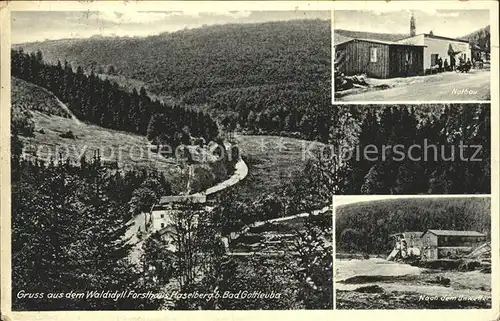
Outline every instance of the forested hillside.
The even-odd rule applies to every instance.
[[[135,89],[130,93],[121,89],[116,83],[101,79],[93,73],[85,75],[82,67],[78,67],[75,72],[66,62],[63,67],[60,62],[56,65],[49,65],[44,62],[42,52],[28,54],[21,51],[12,51],[12,58],[11,71],[14,76],[48,89],[64,102],[79,119],[107,128],[116,129],[144,135],[148,132],[148,138],[153,141],[174,146],[181,144],[190,144],[192,136],[202,138],[207,142],[214,140],[218,137],[218,128],[216,122],[207,114],[179,106],[168,106],[157,100],[152,100],[147,94],[143,87],[138,94]],[[158,128],[157,124],[151,120],[160,118],[168,122],[169,126]]]
[[[334,36],[335,44],[354,38],[373,39],[377,40],[390,41],[396,41],[404,38],[409,36],[409,33],[379,33],[364,31],[356,31],[341,29],[334,29]]]
[[[52,41],[19,45],[27,52],[42,51],[45,59],[53,64],[66,60],[74,66],[85,66],[84,72],[116,74],[145,82],[153,93],[162,96],[170,96],[189,105],[205,105],[202,110],[210,110],[213,116],[253,133],[278,133],[282,131],[286,134],[297,132],[300,137],[311,139],[322,139],[319,134],[311,133],[311,128],[324,127],[321,119],[316,119],[318,109],[325,113],[330,108],[331,66],[331,27],[329,21],[315,20],[300,20],[252,24],[221,25],[181,31],[143,38],[93,38],[75,41],[71,40]]]
[[[388,235],[400,232],[409,231],[419,231],[423,232],[428,229],[473,230],[489,234],[491,229],[490,197],[466,198],[432,198],[383,200],[357,203],[340,206],[336,209],[336,242],[338,250],[351,251],[361,251],[374,254],[384,254],[393,248]]]
[[[490,31],[490,27],[489,25],[485,27],[463,37],[460,38],[466,40],[467,40],[472,44],[476,45],[483,50],[487,52],[490,52],[491,48],[490,44],[491,36]]]
[[[60,60],[68,60],[76,66],[84,66],[94,68],[94,72],[102,71],[121,74],[147,82],[155,92],[180,96],[199,91],[218,91],[231,88],[246,87],[268,84],[299,83],[328,79],[329,75],[322,67],[330,67],[330,25],[329,21],[311,20],[272,22],[258,24],[240,24],[215,26],[186,30],[143,38],[93,38],[75,41],[54,41],[21,45],[24,50],[29,52],[41,50],[47,60],[55,64]],[[106,67],[103,71],[100,67]]]

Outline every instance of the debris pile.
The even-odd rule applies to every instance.
[[[336,92],[351,89],[356,87],[359,88],[365,88],[369,86],[369,85],[365,80],[365,76],[361,75],[347,76],[343,73],[338,70],[338,68],[334,68],[334,76],[335,90]]]
[[[472,259],[481,260],[488,261],[486,260],[491,260],[491,243],[489,242],[484,244],[477,248],[468,255],[467,258]]]
[[[367,286],[364,286],[357,288],[354,290],[355,292],[364,293],[384,293],[385,291],[383,288],[378,285],[371,285]]]

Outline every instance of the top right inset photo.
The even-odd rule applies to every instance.
[[[333,68],[333,102],[384,102],[489,101],[491,97],[490,40],[490,10],[439,10],[423,9],[391,11],[337,10],[333,12],[333,38],[332,43],[334,55]]]

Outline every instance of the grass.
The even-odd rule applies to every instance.
[[[256,198],[274,191],[286,180],[291,178],[297,172],[302,170],[307,161],[307,151],[322,144],[299,139],[275,136],[255,135],[235,135],[242,155],[249,169],[249,174],[243,181],[238,184],[240,194],[248,198]]]
[[[30,138],[23,138],[29,154],[34,155],[42,159],[48,160],[52,159],[56,160],[61,156],[72,161],[78,161],[84,154],[87,159],[91,159],[98,150],[102,160],[106,163],[116,162],[121,169],[155,169],[164,173],[168,180],[174,184],[174,190],[181,192],[185,186],[188,171],[172,161],[149,151],[149,144],[146,137],[103,128],[95,125],[80,123],[74,120],[57,116],[50,116],[34,110],[33,115],[36,128],[35,136]],[[60,135],[70,131],[74,134],[75,139],[62,137]],[[39,133],[42,128],[44,133]]]
[[[308,152],[320,148],[324,144],[299,139],[277,136],[255,135],[235,135],[242,155],[249,169],[248,176],[237,184],[236,192],[243,198],[251,202],[256,199],[276,191],[284,182],[302,170],[310,156]],[[306,218],[298,217],[291,220],[273,223],[269,223],[256,227],[252,227],[249,234],[243,235],[232,246],[232,250],[236,252],[245,252],[256,250],[250,248],[249,244],[253,243],[256,238],[263,238],[270,235],[294,234],[298,230],[303,230]],[[288,242],[272,246],[284,249],[288,248]],[[287,237],[287,241],[294,238]]]
[[[165,158],[150,151],[147,137],[120,131],[108,129],[99,126],[78,121],[52,93],[37,85],[12,77],[12,117],[26,117],[23,113],[31,113],[35,128],[35,135],[31,137],[22,137],[25,147],[25,154],[49,161],[56,161],[60,158],[78,162],[84,154],[87,159],[92,159],[96,151],[99,151],[102,161],[111,165],[116,162],[120,169],[154,169],[164,173],[165,177],[171,182],[174,193],[185,192],[187,185],[187,180],[189,173],[188,167],[172,159]],[[195,164],[195,173],[199,173],[199,168],[204,174],[208,171],[210,183],[203,176],[197,179],[205,182],[197,182],[198,186],[212,185],[226,177],[216,177],[211,168],[206,164]],[[67,134],[71,132],[73,136]]]
[[[54,115],[69,118],[70,114],[62,108],[56,97],[50,92],[38,86],[14,77],[11,77],[11,94],[12,108],[14,112],[21,110],[34,110],[42,112],[48,115]]]

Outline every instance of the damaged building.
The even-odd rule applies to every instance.
[[[465,231],[443,230],[427,230],[422,236],[422,250],[421,248],[422,258],[429,259],[456,258],[467,256],[467,255],[486,242],[486,235],[476,231]]]
[[[444,230],[430,229],[425,232],[404,232],[393,234],[390,236],[394,241],[394,247],[386,260],[393,260],[414,258],[418,258],[426,260],[463,258],[469,255],[487,242],[487,238],[485,234],[475,231],[466,231]]]

